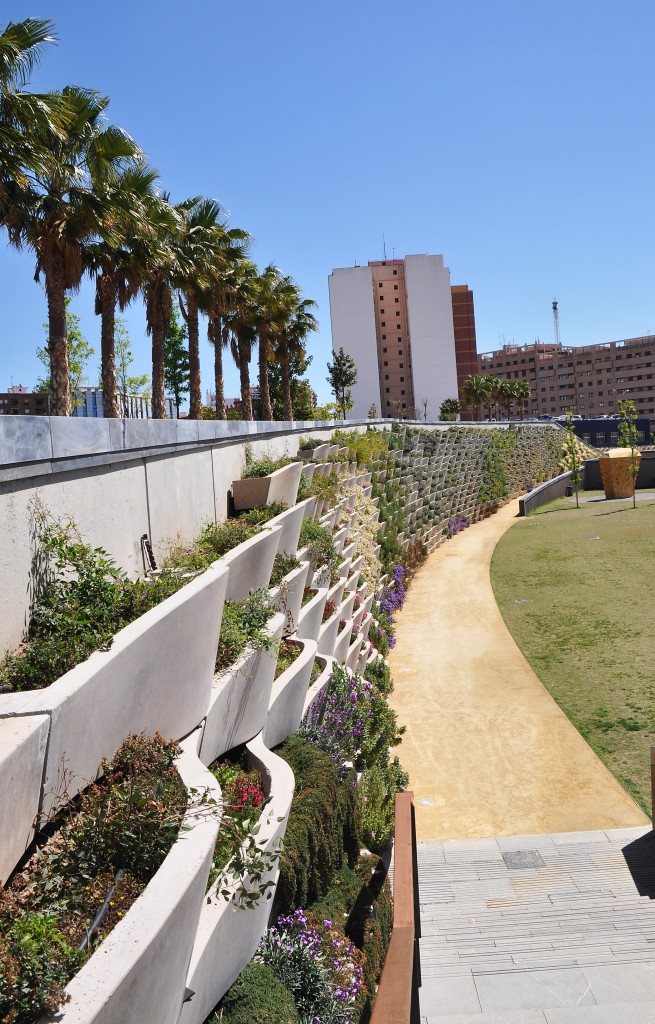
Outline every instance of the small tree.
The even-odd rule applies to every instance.
[[[421,398],[420,402],[423,407],[423,414],[424,422],[427,422],[427,410],[429,402],[429,399],[425,398]]]
[[[374,419],[378,418],[377,404],[374,401],[370,406],[368,411],[367,418]]]
[[[581,473],[578,444],[578,440],[575,433],[575,422],[573,417],[573,413],[569,411],[566,416],[565,427],[567,434],[563,449],[566,460],[571,472],[570,478],[574,488],[576,504],[579,509],[579,502],[578,487],[581,481]]]
[[[633,483],[633,507],[636,508],[636,480],[639,469],[640,455],[638,449],[638,437],[636,424],[637,414],[634,400],[619,400],[618,405],[620,418],[618,439],[620,447],[630,448],[631,454],[629,465],[629,470]]]
[[[327,380],[335,397],[337,406],[345,420],[347,411],[353,407],[352,395],[350,389],[356,383],[358,375],[354,359],[349,355],[345,353],[343,347],[340,347],[339,352],[334,354],[333,364],[327,363],[328,375]]]
[[[121,413],[124,418],[130,418],[130,405],[128,398],[132,395],[139,395],[144,398],[149,397],[150,378],[148,374],[136,375],[130,375],[129,370],[133,360],[130,337],[124,320],[117,317],[115,323],[115,357],[117,389],[121,406]]]
[[[439,419],[443,421],[454,421],[461,410],[461,408],[459,400],[455,398],[446,398],[441,404],[439,414]]]
[[[69,383],[73,407],[79,407],[84,403],[77,395],[78,391],[87,380],[86,372],[88,361],[95,353],[95,349],[91,347],[81,330],[79,317],[70,310],[71,299],[68,295],[65,300],[65,311],[69,375]],[[46,376],[37,380],[35,391],[51,396],[51,376],[50,372],[51,362],[48,347],[37,349],[37,356],[46,368]],[[44,329],[49,332],[49,324],[43,324]]]
[[[180,324],[175,307],[172,307],[170,325],[164,340],[164,379],[165,387],[173,394],[177,410],[177,417],[179,418],[181,398],[190,392],[190,379],[189,356],[185,343],[187,336],[187,329],[185,325]]]

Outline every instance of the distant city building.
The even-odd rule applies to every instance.
[[[101,387],[84,386],[76,389],[75,402],[73,412],[73,417],[95,417],[104,418],[103,392]],[[140,395],[133,395],[123,396],[119,395],[119,402],[120,416],[124,418],[151,418],[151,404],[150,399]],[[165,396],[167,418],[177,418],[177,407],[173,396]]]
[[[382,417],[423,418],[426,407],[428,419],[436,419],[443,399],[458,397],[459,387],[477,365],[473,295],[466,286],[451,287],[449,270],[440,255],[409,255],[404,258],[369,262],[367,267],[335,268],[329,278],[333,352],[341,348],[355,360],[359,378],[352,390],[354,404],[353,417],[365,417],[373,405]]]
[[[524,402],[524,416],[558,415],[571,411],[592,420],[618,412],[618,399],[632,399],[639,417],[655,416],[655,335],[643,337],[575,347],[560,344],[536,342],[524,345],[506,345],[501,349],[479,355],[477,372],[503,378],[525,380],[531,387],[531,397]]]
[[[49,415],[49,399],[46,394],[29,392],[27,388],[19,385],[10,387],[6,393],[0,393],[0,415]]]

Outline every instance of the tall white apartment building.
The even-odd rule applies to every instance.
[[[423,417],[427,402],[427,419],[436,419],[443,399],[458,397],[458,387],[468,374],[477,372],[472,294],[466,286],[451,288],[449,271],[440,255],[411,255],[401,259],[368,262],[368,266],[334,269],[329,278],[333,352],[342,348],[355,360],[359,379],[352,390],[354,402],[353,417],[366,417],[373,404],[380,416]]]

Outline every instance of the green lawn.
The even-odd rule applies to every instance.
[[[492,585],[503,617],[522,652],[558,704],[627,791],[650,814],[650,748],[655,739],[655,499],[639,501],[635,510],[631,501],[597,501],[575,507],[575,499],[560,499],[517,521],[499,542],[492,559]],[[596,496],[594,492],[585,492],[584,497]]]

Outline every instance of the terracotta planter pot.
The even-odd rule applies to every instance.
[[[600,457],[599,462],[601,477],[606,498],[610,499],[619,498],[631,498],[634,494],[637,475],[632,476],[631,469],[633,458],[630,448],[617,448]],[[634,459],[638,470],[641,459],[641,452],[635,452]]]

